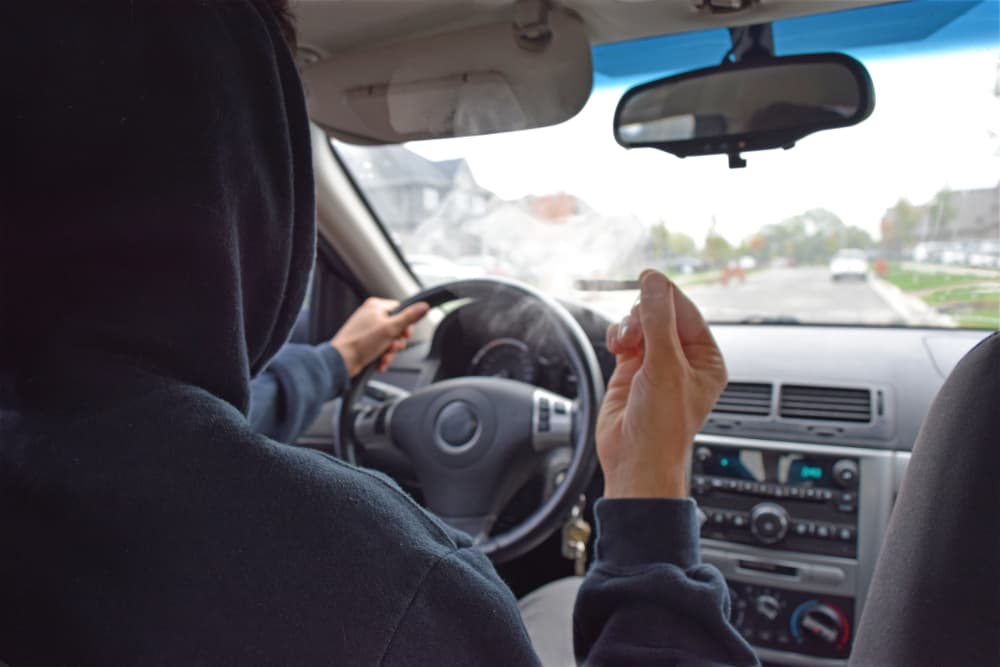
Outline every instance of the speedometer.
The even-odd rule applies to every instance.
[[[535,380],[536,371],[534,359],[527,344],[517,339],[511,338],[500,338],[489,342],[476,353],[470,364],[469,374],[473,375],[505,378],[533,384]]]

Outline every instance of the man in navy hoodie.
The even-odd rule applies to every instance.
[[[511,592],[468,538],[427,513],[383,476],[255,434],[247,419],[250,381],[286,341],[302,302],[316,246],[309,127],[304,98],[278,8],[262,0],[107,0],[101,3],[55,0],[4,7],[0,58],[9,65],[4,86],[15,94],[0,109],[7,134],[0,176],[0,505],[0,660],[9,664],[178,665],[198,664],[529,665],[538,663]],[[597,556],[580,589],[573,616],[576,657],[589,665],[756,664],[754,654],[728,623],[727,587],[717,571],[700,563],[694,503],[686,497],[685,473],[692,437],[726,382],[723,360],[695,306],[660,274],[648,271],[641,278],[641,304],[609,334],[609,347],[619,358],[599,418],[598,452],[606,479],[605,498],[597,503]]]
[[[294,443],[316,418],[323,404],[340,396],[347,388],[351,379],[370,363],[377,362],[377,369],[384,372],[398,352],[404,349],[412,331],[412,326],[427,313],[427,304],[414,304],[398,314],[389,314],[398,305],[397,301],[372,297],[366,300],[348,319],[329,342],[313,345],[291,341],[282,347],[263,371],[252,380],[249,415],[250,424],[257,432],[281,442]]]

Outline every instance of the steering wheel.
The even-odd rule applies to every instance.
[[[537,546],[559,528],[591,479],[596,466],[595,435],[597,417],[604,390],[603,377],[592,346],[580,325],[561,304],[525,285],[507,280],[483,278],[456,281],[425,289],[402,302],[396,311],[421,301],[435,308],[458,300],[512,299],[536,307],[548,321],[577,379],[577,398],[573,400],[533,385],[505,378],[469,376],[430,383],[411,392],[374,392],[382,402],[359,409],[359,400],[368,390],[373,364],[359,374],[342,402],[339,418],[337,454],[351,463],[359,463],[363,451],[394,449],[410,462],[422,489],[426,507],[448,524],[471,535],[476,546],[498,564],[516,557]],[[502,508],[531,477],[542,470],[552,449],[571,446],[573,455],[563,480],[532,514],[515,526],[497,535],[489,534]]]

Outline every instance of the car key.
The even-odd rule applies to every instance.
[[[590,524],[582,518],[582,513],[586,500],[585,496],[581,495],[578,503],[574,505],[567,520],[562,529],[562,553],[564,557],[574,561],[574,572],[576,576],[585,576],[587,560],[587,543],[590,538],[592,531]]]

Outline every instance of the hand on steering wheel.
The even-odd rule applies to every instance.
[[[522,284],[486,278],[452,282],[425,290],[400,304],[397,313],[420,301],[434,307],[460,299],[516,299],[533,306],[551,322],[552,331],[577,379],[578,396],[573,400],[526,383],[493,377],[461,377],[433,383],[412,392],[386,397],[380,405],[357,409],[371,374],[371,366],[359,375],[342,404],[339,419],[339,454],[348,461],[357,462],[358,450],[391,449],[403,453],[417,474],[427,507],[448,523],[472,535],[478,547],[498,563],[530,550],[558,529],[592,476],[597,462],[594,447],[595,424],[605,385],[592,345],[578,323],[561,304]],[[564,480],[536,511],[515,527],[493,536],[489,533],[502,507],[526,481],[543,469],[551,450],[559,446],[571,446],[573,455]]]

